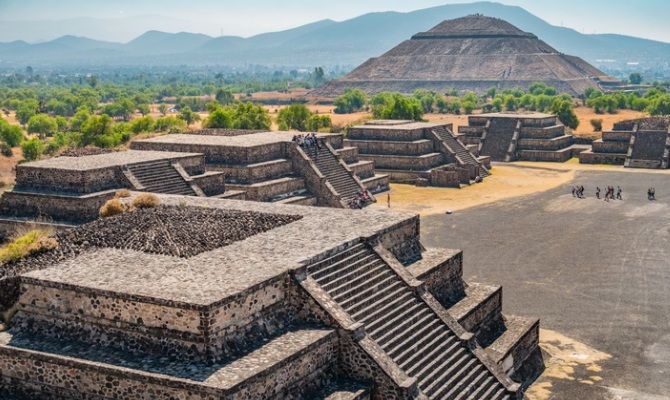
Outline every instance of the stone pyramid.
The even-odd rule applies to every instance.
[[[506,21],[480,15],[473,15],[442,22],[427,32],[418,33],[379,57],[370,59],[345,76],[313,92],[317,96],[333,97],[342,93],[346,88],[355,87],[370,93],[385,91],[395,91],[410,93],[419,88],[444,92],[450,89],[469,90],[481,93],[492,87],[504,89],[517,87],[526,88],[535,82],[543,82],[573,95],[582,94],[588,87],[597,88],[603,83],[612,83],[616,81],[580,58],[560,53],[532,33],[524,32]]]

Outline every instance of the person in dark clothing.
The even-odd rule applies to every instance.
[[[595,194],[597,199],[600,199],[600,194],[601,192],[599,187],[597,187],[596,190]]]
[[[616,199],[620,200],[624,200],[622,198],[622,190],[619,185],[618,187],[617,185]]]

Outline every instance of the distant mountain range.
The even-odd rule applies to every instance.
[[[48,42],[32,44],[22,41],[0,43],[0,66],[100,66],[131,65],[222,65],[234,67],[257,65],[291,67],[336,66],[353,67],[371,57],[377,56],[418,32],[425,31],[444,20],[477,13],[504,19],[525,31],[531,32],[560,51],[581,57],[597,66],[620,65],[639,62],[639,68],[670,69],[670,43],[661,42],[615,34],[582,34],[572,29],[554,26],[519,7],[487,2],[452,4],[403,13],[395,12],[371,13],[340,22],[324,20],[284,31],[261,34],[247,38],[232,36],[212,37],[202,34],[149,31],[127,43],[114,43],[73,36],[64,36]]]

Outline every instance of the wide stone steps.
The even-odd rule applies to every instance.
[[[339,161],[336,155],[331,152],[327,147],[323,146],[320,148],[313,147],[304,149],[305,153],[310,157],[322,174],[324,174],[330,183],[344,201],[354,198],[361,188],[354,178],[352,173],[345,168]]]
[[[197,195],[191,187],[171,164],[170,160],[162,160],[149,163],[134,165],[129,165],[127,168],[137,180],[144,188],[144,191],[157,193],[191,195]]]
[[[307,268],[307,272],[355,321],[363,324],[365,331],[399,367],[409,375],[417,378],[419,388],[431,399],[464,399],[470,396],[474,399],[489,400],[499,400],[509,393],[488,369],[452,331],[449,327],[397,273],[379,254],[363,243],[359,243]]]

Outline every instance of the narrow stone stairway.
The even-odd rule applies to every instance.
[[[513,396],[459,338],[451,330],[447,325],[385,261],[367,244],[359,243],[327,259],[309,266],[307,272],[355,321],[363,324],[366,332],[408,376],[416,377],[421,391],[431,399],[510,400]]]
[[[330,183],[345,202],[347,202],[356,196],[358,192],[362,189],[354,178],[352,173],[348,171],[341,165],[337,156],[330,151],[325,145],[321,145],[320,149],[315,146],[301,148],[315,163],[320,172],[325,175]]]
[[[480,175],[482,178],[490,175],[487,169],[477,161],[475,157],[469,152],[465,146],[454,137],[452,135],[444,126],[440,126],[433,129],[434,133],[451,148],[462,161],[467,164],[477,166],[479,167]]]
[[[508,118],[493,118],[490,122],[487,134],[480,152],[481,155],[490,156],[492,160],[499,161],[504,161],[508,153],[508,150],[516,129],[517,120]]]
[[[144,188],[144,191],[148,192],[168,194],[178,194],[195,196],[196,194],[189,184],[171,164],[170,160],[158,160],[150,162],[134,165],[129,165],[127,168],[135,177]]]

